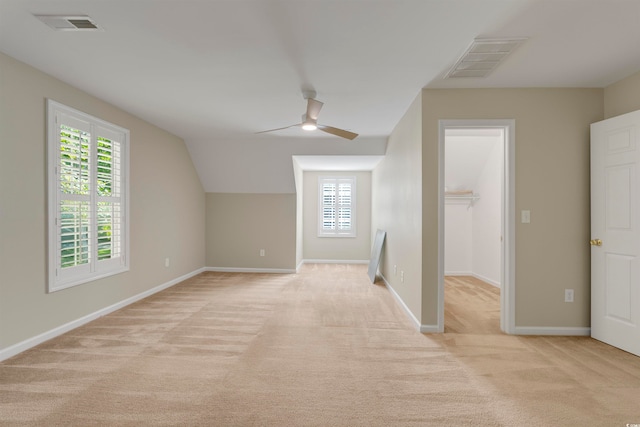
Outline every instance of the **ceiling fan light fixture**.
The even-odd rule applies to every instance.
[[[277,131],[287,129],[294,127],[300,127],[306,131],[310,131],[319,130],[325,133],[347,139],[352,140],[358,136],[356,133],[322,124],[318,126],[317,119],[320,111],[324,103],[310,97],[310,94],[304,92],[305,99],[307,99],[307,112],[301,116],[301,122],[291,125],[279,128],[256,132],[258,134]]]
[[[310,117],[308,117],[305,113],[302,118],[302,129],[306,131],[312,131],[317,129],[317,121]]]

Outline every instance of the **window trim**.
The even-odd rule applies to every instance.
[[[333,238],[353,238],[357,237],[357,224],[356,209],[357,193],[356,176],[318,176],[318,194],[317,201],[318,205],[317,214],[317,236],[322,238],[326,237]],[[323,185],[328,182],[336,182],[336,190],[340,181],[345,182],[349,182],[351,186],[351,201],[350,205],[351,211],[351,230],[347,231],[339,231],[336,226],[336,230],[323,230]]]
[[[47,255],[48,275],[47,292],[49,293],[65,289],[124,272],[129,270],[130,258],[130,224],[129,180],[130,134],[129,130],[72,108],[47,98],[47,168],[46,172],[47,186],[47,222],[48,228]],[[58,245],[58,234],[60,220],[58,216],[60,197],[59,185],[57,177],[60,158],[60,127],[58,123],[58,115],[64,115],[69,117],[73,120],[84,121],[90,125],[92,142],[101,136],[106,137],[103,133],[110,135],[115,133],[122,137],[120,144],[120,192],[119,201],[122,205],[120,256],[106,260],[92,259],[89,263],[74,267],[75,272],[64,277],[58,274],[61,257]],[[99,196],[90,196],[90,209],[95,213],[99,200]],[[91,238],[91,247],[96,247],[95,254],[97,254],[97,245],[98,237],[96,233]],[[95,157],[97,148],[93,148],[91,156]],[[95,228],[95,216],[91,226]],[[90,191],[95,192],[96,188],[92,186]],[[97,167],[94,160],[91,167]],[[96,181],[92,179],[92,184]]]

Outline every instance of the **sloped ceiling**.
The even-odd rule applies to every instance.
[[[188,145],[206,191],[234,191],[236,182],[246,191],[288,191],[292,188],[291,155],[384,155],[384,142],[421,88],[470,87],[602,87],[640,69],[637,42],[640,38],[640,2],[631,0],[172,0],[0,0],[0,51],[56,77],[182,137]],[[527,37],[527,41],[485,79],[441,79],[474,38]],[[300,92],[313,88],[324,105],[319,122],[361,134],[352,142],[317,133],[309,134],[297,129],[256,135],[257,131],[298,123],[306,105]],[[35,18],[33,14],[61,14],[88,15],[105,30],[100,32],[55,32]],[[289,169],[281,169],[285,156]],[[254,170],[249,178],[240,175]]]
[[[445,139],[445,188],[450,191],[475,191],[479,179],[494,148],[503,141],[502,131],[498,129],[456,129],[447,131]]]

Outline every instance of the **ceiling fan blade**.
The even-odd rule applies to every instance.
[[[307,99],[308,103],[306,115],[306,116],[314,120],[317,120],[318,116],[323,105],[323,103],[317,100],[312,98]]]
[[[355,139],[358,135],[358,134],[348,131],[330,126],[318,125],[318,129],[324,132],[337,136],[351,140]]]
[[[293,127],[300,126],[300,124],[293,124],[295,125],[291,125],[284,127],[272,129],[256,132],[254,133],[257,134],[272,132],[287,129]]]

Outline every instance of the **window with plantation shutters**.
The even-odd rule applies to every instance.
[[[355,188],[356,182],[355,177],[318,177],[319,188],[318,192],[319,196],[318,227],[318,237],[356,237],[355,218],[355,196],[356,192]]]
[[[129,131],[94,117],[49,100],[48,105],[48,200],[49,230],[48,243],[49,277],[48,288],[50,292],[66,288],[128,270],[128,194],[127,183]]]

